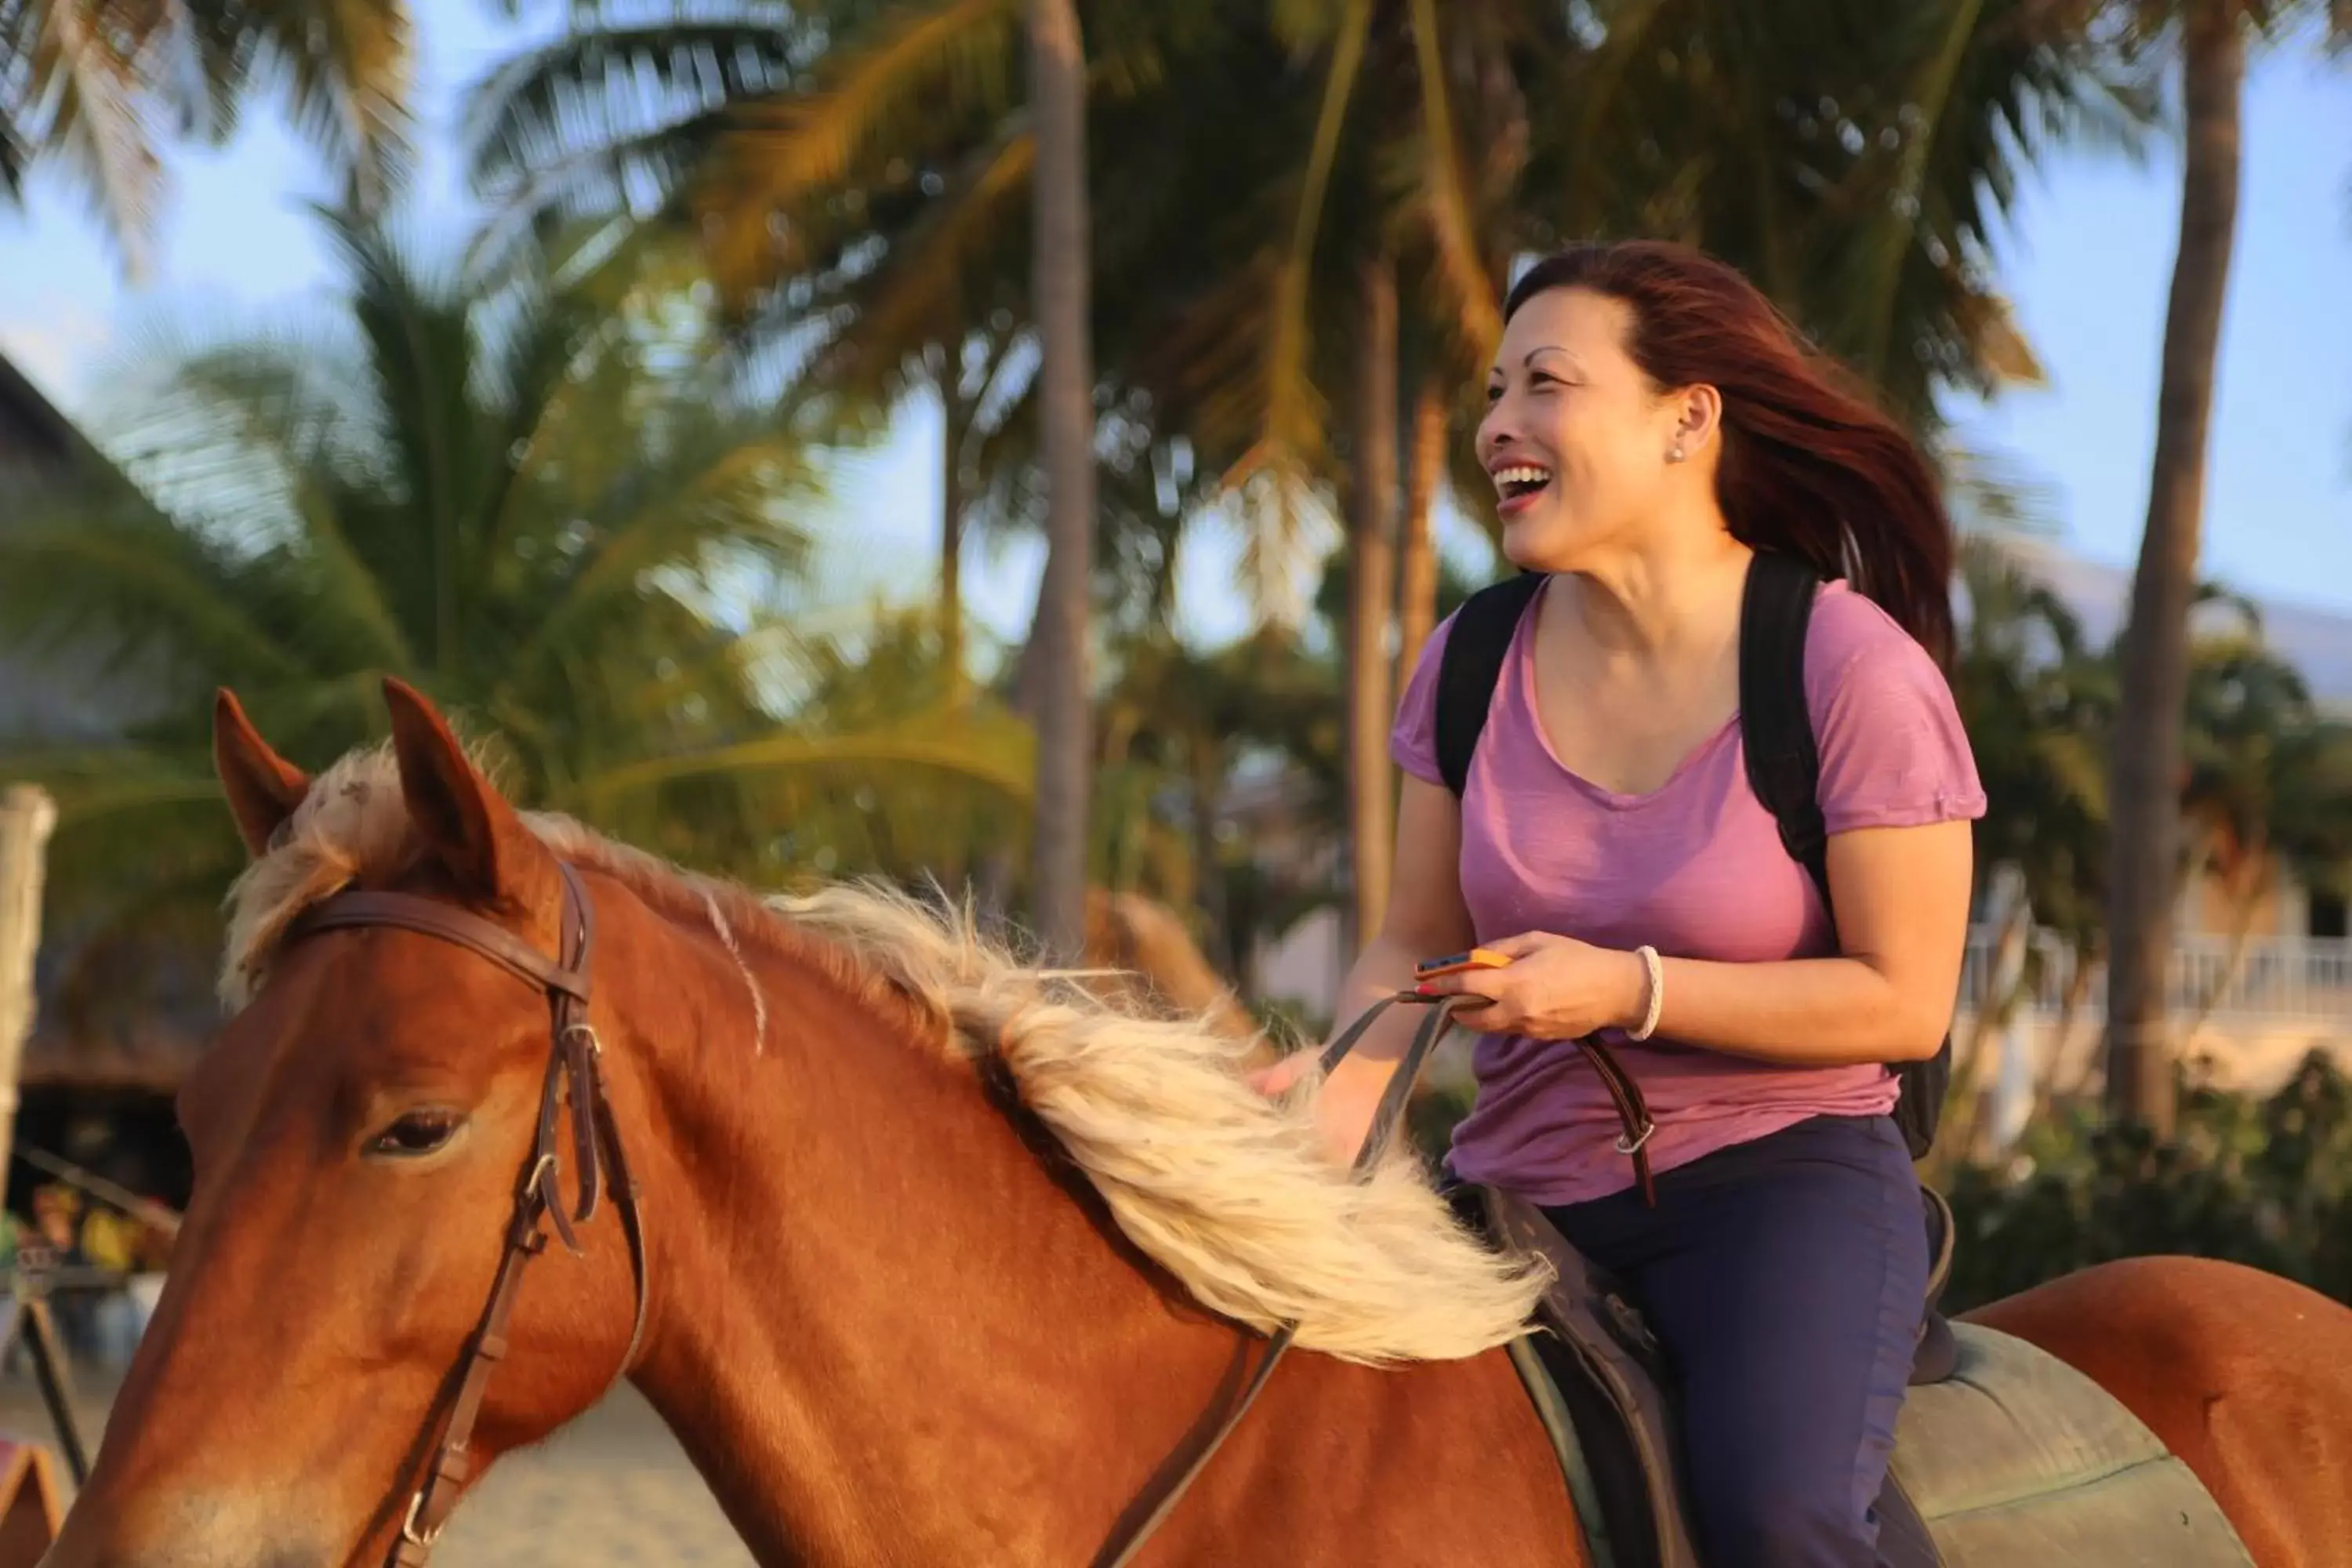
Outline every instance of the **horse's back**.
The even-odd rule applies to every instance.
[[[2036,1345],[2109,1392],[2205,1485],[2262,1568],[2352,1563],[2352,1310],[2294,1282],[2241,1265],[2180,1256],[2120,1259],[2081,1270],[1967,1314],[1967,1320]]]

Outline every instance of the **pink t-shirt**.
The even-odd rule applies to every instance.
[[[1738,963],[1825,956],[1836,950],[1834,929],[1809,874],[1783,848],[1774,820],[1748,789],[1737,718],[1698,746],[1659,789],[1638,796],[1603,789],[1570,772],[1555,756],[1537,718],[1530,637],[1544,596],[1537,595],[1515,634],[1465,784],[1460,866],[1463,894],[1480,942],[1540,930],[1625,952],[1648,942],[1664,955]],[[1822,765],[1819,796],[1828,834],[1981,816],[1985,798],[1948,685],[1924,648],[1873,602],[1836,581],[1818,596],[1807,643],[1805,684]],[[1632,1163],[1612,1147],[1622,1130],[1607,1092],[1573,1043],[1480,1035],[1474,1051],[1476,1104],[1454,1131],[1449,1163],[1463,1179],[1513,1190],[1546,1205],[1580,1202],[1633,1185]],[[1643,1089],[1657,1127],[1648,1149],[1661,1172],[1815,1116],[1885,1114],[1896,1100],[1896,1080],[1879,1064],[1793,1068],[1612,1032],[1602,1037]],[[1429,639],[1401,700],[1391,748],[1400,767],[1442,787],[1433,738],[1434,692],[1451,617]]]

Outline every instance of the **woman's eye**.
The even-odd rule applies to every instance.
[[[446,1145],[463,1122],[463,1117],[452,1110],[421,1110],[404,1114],[377,1134],[367,1146],[368,1153],[397,1157],[414,1157],[432,1152]]]

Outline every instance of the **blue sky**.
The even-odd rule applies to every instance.
[[[2245,178],[2207,496],[2206,569],[2260,596],[2352,613],[2352,70],[2300,49],[2258,62],[2247,98]],[[2100,561],[2128,563],[2144,519],[2162,323],[2178,213],[2176,150],[2161,142],[2138,163],[2092,149],[2070,155],[2029,184],[1998,249],[2004,283],[2052,377],[2049,388],[1958,410],[1963,436],[2051,486],[2071,549]],[[0,209],[0,345],[70,411],[82,407],[141,323],[190,310],[253,312],[320,289],[327,264],[299,203],[325,189],[314,164],[265,110],[223,153],[174,155],[175,192],[150,279],[127,281],[93,222],[50,181],[36,178],[26,210]],[[856,550],[840,554],[845,564],[898,563],[927,585],[936,493],[931,418],[913,409],[893,442],[843,465],[824,527]],[[462,90],[520,38],[469,0],[437,0],[424,6],[419,89],[427,130],[416,203],[427,223],[459,231],[467,205],[446,133]],[[975,611],[1003,633],[1018,635],[1037,563],[1034,551],[1014,550],[974,574]],[[1210,637],[1239,624],[1228,549],[1210,545],[1186,572],[1187,621]]]

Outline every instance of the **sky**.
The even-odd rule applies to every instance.
[[[2250,79],[2244,127],[2245,169],[2207,487],[2205,570],[2261,598],[2352,616],[2352,67],[2304,47],[2260,58]],[[2164,311],[2178,223],[2178,149],[2160,138],[2138,162],[2096,148],[2069,152],[2030,178],[1995,246],[2001,282],[2050,375],[2048,387],[1952,404],[1961,438],[2046,486],[2068,550],[2096,562],[2126,565],[2135,556],[2145,514]],[[94,220],[49,177],[36,175],[23,209],[0,205],[0,346],[69,414],[81,410],[148,324],[190,313],[249,315],[323,295],[329,264],[301,203],[325,195],[324,177],[271,110],[256,110],[226,150],[173,153],[174,191],[149,277],[129,279]],[[848,583],[928,592],[938,491],[934,416],[914,407],[887,445],[841,464],[821,530]],[[468,208],[450,133],[465,89],[524,37],[475,0],[420,0],[422,157],[415,204],[427,226],[462,236]],[[1193,636],[1213,638],[1241,627],[1232,547],[1213,540],[1186,563],[1182,617]],[[1015,547],[969,573],[975,616],[1007,637],[1024,630],[1040,552]],[[1448,518],[1445,533],[1457,548],[1475,538],[1464,519]]]

